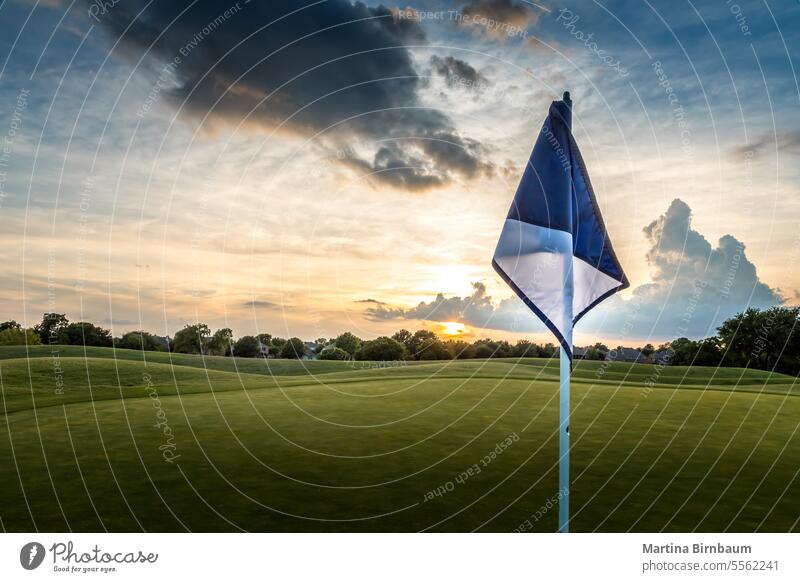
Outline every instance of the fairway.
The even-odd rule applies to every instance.
[[[518,359],[391,363],[261,360],[60,346],[56,359],[50,346],[1,348],[0,524],[4,531],[556,531],[558,361]],[[572,384],[572,531],[790,531],[799,529],[800,509],[800,391],[795,378],[758,371],[577,362]]]

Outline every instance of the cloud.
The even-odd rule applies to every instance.
[[[535,23],[538,18],[538,12],[533,7],[521,5],[509,0],[473,0],[460,10],[464,18],[458,22],[463,26],[470,26],[482,31],[488,36],[498,39],[507,38],[511,36],[519,36],[526,27]]]
[[[642,230],[650,246],[646,256],[653,270],[651,283],[640,286],[633,291],[634,303],[641,306],[646,324],[657,330],[676,328],[675,319],[687,318],[685,335],[702,335],[706,329],[712,330],[725,319],[748,307],[761,308],[783,303],[781,294],[760,280],[756,267],[747,257],[745,244],[729,234],[723,235],[714,246],[700,233],[692,228],[692,211],[686,203],[679,199],[674,199],[666,212]]]
[[[488,85],[488,80],[466,61],[455,58],[452,56],[441,57],[434,55],[430,60],[435,72],[444,78],[449,87],[459,87],[478,90]]]
[[[121,37],[125,54],[134,61],[143,55],[150,75],[165,86],[159,94],[190,117],[208,117],[210,123],[237,124],[245,119],[250,127],[278,128],[306,138],[321,134],[317,141],[338,150],[354,142],[373,144],[374,155],[349,156],[341,163],[374,174],[373,179],[396,187],[419,191],[443,185],[458,177],[472,178],[478,173],[492,173],[492,166],[477,143],[461,136],[451,119],[443,112],[421,106],[419,91],[423,85],[406,44],[423,42],[425,35],[420,23],[403,17],[385,7],[335,0],[302,7],[290,0],[236,4],[227,11],[213,0],[199,0],[181,16],[184,4],[164,1],[127,0],[117,4],[99,20],[114,37]]]
[[[465,297],[453,297],[447,298],[442,294],[438,294],[431,302],[421,302],[412,308],[403,308],[372,300],[376,305],[365,310],[367,318],[376,321],[382,321],[399,319],[422,320],[441,322],[454,321],[465,323],[475,327],[516,331],[540,331],[544,328],[533,320],[525,310],[520,308],[516,298],[502,300],[497,303],[487,294],[485,285],[480,282],[472,283],[473,293]]]
[[[757,157],[766,152],[772,151],[796,153],[800,153],[800,131],[789,131],[776,134],[766,134],[760,137],[755,141],[749,144],[738,146],[733,149],[734,155],[738,157]]]
[[[241,303],[241,305],[246,308],[256,308],[271,309],[281,307],[281,306],[273,302],[262,300],[252,300]]]
[[[634,289],[630,300],[614,296],[592,311],[579,325],[579,331],[622,340],[629,338],[673,339],[680,336],[703,337],[714,333],[716,327],[729,317],[749,307],[762,308],[784,303],[781,294],[760,280],[755,266],[747,257],[744,244],[729,234],[722,236],[715,247],[691,225],[692,212],[688,205],[679,199],[674,199],[666,212],[643,229],[648,245],[646,257],[653,270],[651,281]],[[518,332],[543,331],[544,327],[536,321],[515,296],[496,302],[488,295],[483,283],[473,283],[473,293],[465,297],[449,297],[439,294],[431,302],[422,302],[410,309],[380,303],[366,309],[367,317],[374,320],[409,319],[435,321],[458,321],[477,327]]]

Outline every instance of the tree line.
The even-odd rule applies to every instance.
[[[40,323],[26,330],[15,321],[0,322],[0,345],[63,344],[224,356],[290,358],[314,357],[325,360],[397,361],[539,357],[553,357],[558,351],[554,343],[539,344],[522,339],[513,344],[507,341],[484,338],[469,342],[459,339],[443,339],[430,330],[409,331],[402,329],[391,336],[384,336],[366,341],[347,331],[334,338],[320,338],[308,343],[296,337],[285,339],[266,333],[235,338],[230,327],[214,331],[205,323],[188,324],[170,338],[143,331],[130,331],[115,339],[109,330],[88,322],[70,322],[65,314],[45,313]],[[701,340],[692,340],[682,337],[654,348],[651,343],[637,349],[643,360],[668,365],[689,365],[743,367],[776,371],[792,375],[800,374],[800,339],[796,328],[800,307],[774,307],[766,310],[749,309],[725,321],[717,330],[717,335]],[[581,359],[616,360],[624,347],[610,349],[601,342],[581,350]]]

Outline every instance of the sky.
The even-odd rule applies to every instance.
[[[707,338],[725,318],[748,308],[800,303],[800,1],[611,1],[531,2],[519,0],[427,1],[379,4],[343,0],[247,2],[6,0],[0,3],[0,317],[32,325],[50,310],[111,328],[116,335],[137,328],[168,336],[193,321],[233,329],[236,336],[263,332],[312,340],[351,331],[367,339],[405,328],[474,337],[551,341],[544,327],[492,270],[491,256],[521,173],[551,101],[570,90],[574,104],[574,127],[611,239],[632,286],[598,306],[575,330],[575,344],[644,345],[680,337]]]

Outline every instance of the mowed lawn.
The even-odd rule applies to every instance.
[[[300,362],[190,356],[95,348],[0,348],[0,527],[6,531],[515,531],[556,531],[558,362],[538,359],[478,360],[382,366],[378,363]],[[757,371],[577,362],[573,380],[571,529],[577,531],[787,531],[800,529],[800,391],[795,378]]]

